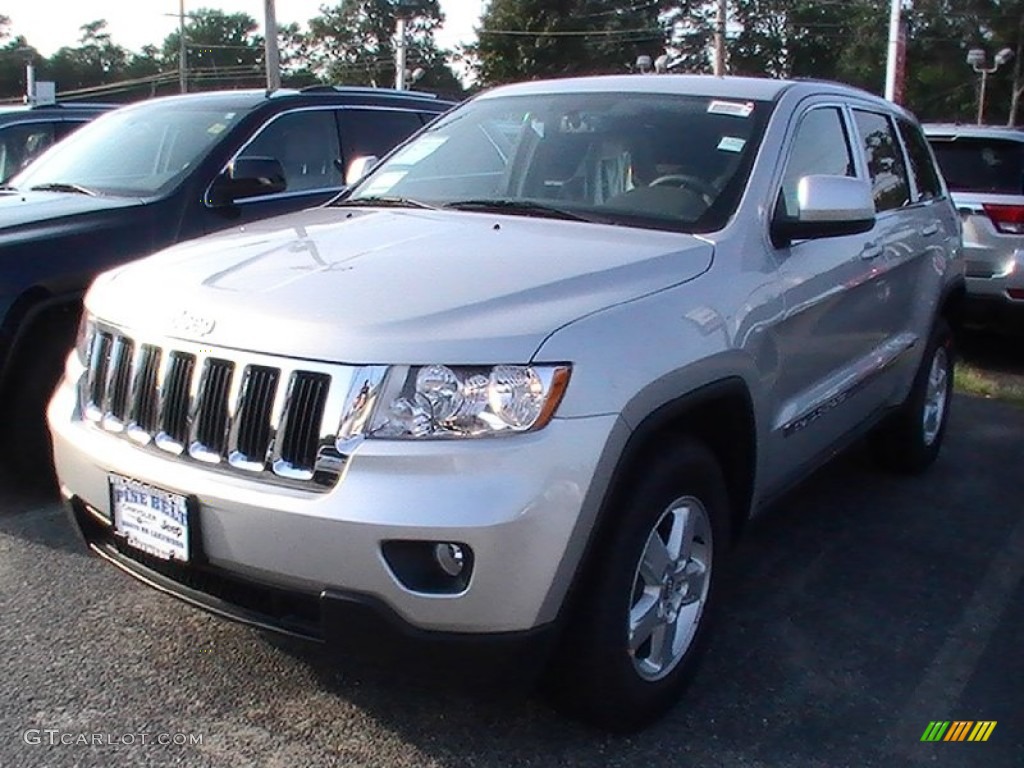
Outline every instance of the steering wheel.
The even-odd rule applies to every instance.
[[[718,189],[710,183],[696,176],[685,174],[667,174],[652,180],[648,186],[673,186],[686,189],[697,194],[710,206],[719,193]]]

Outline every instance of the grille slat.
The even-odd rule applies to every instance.
[[[315,462],[319,439],[319,432],[330,379],[327,375],[300,371],[294,374],[291,395],[281,427],[279,456],[293,469],[302,470],[312,470]]]
[[[211,350],[194,344],[149,343],[112,330],[97,329],[90,344],[89,366],[79,388],[85,418],[110,433],[121,433],[143,447],[153,446],[181,460],[201,462],[212,469],[261,477],[267,481],[323,489],[337,482],[344,459],[333,443],[356,372],[364,370],[348,366],[331,366],[309,363],[321,371],[297,369],[283,360],[281,367],[260,363],[274,360],[267,355],[222,353],[215,356]]]
[[[235,449],[243,462],[254,465],[262,469],[266,459],[271,437],[271,421],[273,404],[281,374],[278,369],[262,366],[248,366],[237,417],[237,433]]]
[[[224,456],[227,442],[228,412],[229,405],[228,400],[234,365],[231,361],[217,358],[207,359],[197,399],[198,405],[194,423],[193,442],[189,452],[196,458],[210,462],[217,462]]]
[[[161,433],[170,439],[167,445],[177,445],[179,450],[185,444],[188,434],[189,394],[196,356],[172,350],[169,357],[168,368],[163,389],[163,406],[161,416]]]
[[[161,362],[161,349],[149,344],[143,344],[140,350],[140,359],[133,389],[130,416],[131,422],[145,435],[151,436],[157,429],[158,404],[157,377]]]
[[[117,424],[122,425],[127,418],[132,369],[132,365],[134,358],[134,344],[131,340],[124,337],[119,337],[113,357],[113,367],[110,375],[107,395],[108,399],[107,413],[115,419]]]
[[[101,332],[96,335],[90,360],[90,367],[88,381],[88,400],[87,407],[91,412],[91,416],[97,421],[102,415],[102,409],[105,403],[111,352],[113,341],[112,334]]]

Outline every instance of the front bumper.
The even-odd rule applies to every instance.
[[[152,585],[231,618],[305,636],[332,641],[331,625],[344,624],[353,604],[412,635],[426,632],[473,635],[533,632],[554,622],[575,564],[562,562],[580,547],[572,539],[586,529],[578,524],[602,451],[616,425],[616,416],[555,420],[540,432],[505,438],[416,442],[365,441],[351,458],[343,479],[329,493],[317,493],[222,475],[139,449],[80,420],[74,387],[65,379],[53,396],[48,412],[58,479],[77,526],[94,551]],[[110,472],[198,499],[201,564],[173,567],[121,546],[113,539],[109,487]],[[383,541],[461,541],[473,551],[473,571],[464,590],[454,594],[419,593],[403,584],[382,555]]]

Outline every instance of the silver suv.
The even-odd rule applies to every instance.
[[[947,422],[952,384],[949,318],[963,294],[959,223],[919,128],[909,114],[860,90],[822,83],[669,75],[575,79],[498,87],[447,114],[402,146],[335,203],[186,243],[98,278],[87,295],[85,322],[49,411],[57,471],[75,523],[93,552],[149,584],[231,618],[352,648],[412,645],[417,664],[449,647],[460,660],[476,649],[496,649],[495,659],[543,661],[556,699],[571,712],[611,729],[635,729],[676,701],[704,646],[731,545],[751,516],[841,448],[867,432],[884,466],[920,472],[936,458]]]
[[[1021,332],[1024,328],[1024,130],[1004,127],[939,124],[930,124],[923,127],[963,222],[967,285],[966,321],[996,330]]]

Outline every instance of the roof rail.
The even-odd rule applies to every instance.
[[[421,91],[407,90],[398,91],[393,89],[388,89],[369,86],[343,86],[318,84],[304,87],[299,89],[299,93],[335,93],[370,94],[400,97],[414,97],[434,99],[438,98],[436,94]]]

